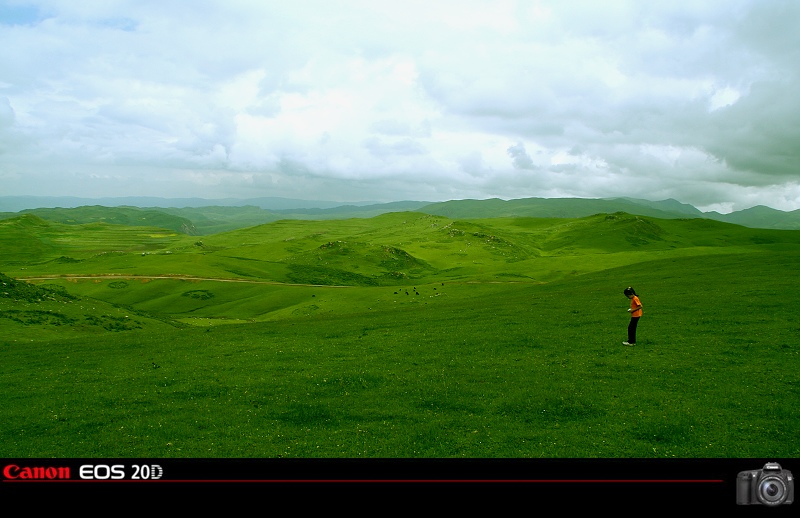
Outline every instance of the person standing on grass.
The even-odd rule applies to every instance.
[[[630,307],[627,311],[631,313],[631,319],[628,328],[628,340],[622,343],[623,345],[630,346],[634,346],[636,343],[636,331],[640,317],[642,316],[642,305],[637,295],[632,287],[627,287],[623,293],[631,300]]]

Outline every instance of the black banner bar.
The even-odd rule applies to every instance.
[[[519,501],[567,503],[572,506],[614,507],[634,504],[654,509],[683,506],[735,510],[764,506],[759,502],[739,506],[737,478],[741,472],[759,470],[769,463],[778,463],[787,473],[798,469],[798,459],[506,459],[160,459],[0,459],[0,490],[5,494],[58,491],[62,495],[78,495],[89,491],[131,493],[142,492],[209,494],[216,491],[264,494],[285,497],[291,495],[307,498],[313,495],[335,496],[338,501],[363,494],[406,498],[410,496],[455,499],[455,503],[476,497],[503,498],[503,502]],[[797,505],[787,502],[780,506],[796,510]]]

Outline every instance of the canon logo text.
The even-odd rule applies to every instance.
[[[70,467],[56,467],[50,466],[42,467],[38,466],[32,467],[25,466],[21,467],[14,464],[4,466],[3,473],[4,478],[12,480],[16,479],[23,480],[57,480],[70,479]]]

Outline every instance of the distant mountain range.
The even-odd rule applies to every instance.
[[[461,200],[430,204],[420,208],[420,212],[463,218],[468,217],[541,217],[572,218],[588,216],[599,213],[626,212],[632,214],[666,219],[697,218],[711,219],[753,228],[782,229],[800,229],[800,210],[788,212],[774,209],[764,206],[758,206],[726,214],[722,214],[714,211],[703,212],[691,205],[672,199],[657,201],[628,198],[585,199],[581,198],[526,198],[505,201],[500,199],[478,200]]]
[[[26,209],[47,208],[73,208],[92,205],[96,206],[119,207],[124,206],[146,208],[152,207],[159,208],[178,208],[214,206],[233,207],[248,205],[270,210],[301,209],[327,209],[339,207],[346,204],[340,202],[304,200],[274,197],[267,197],[248,199],[235,199],[231,198],[221,199],[183,198],[137,197],[116,197],[94,198],[72,197],[18,196],[0,196],[0,212],[18,212]],[[362,202],[360,203],[348,203],[348,205],[368,205],[375,202]]]
[[[671,199],[657,201],[629,198],[528,198],[516,199],[456,200],[434,203],[422,201],[403,201],[387,203],[364,202],[343,204],[338,202],[275,198],[237,199],[164,198],[146,197],[100,198],[6,196],[0,198],[0,220],[24,213],[33,213],[47,220],[73,224],[99,221],[131,225],[153,225],[193,234],[207,234],[271,222],[281,219],[338,219],[371,217],[390,212],[414,211],[456,218],[527,217],[550,218],[578,218],[600,213],[622,212],[665,219],[704,218],[755,228],[778,229],[800,229],[800,210],[788,212],[760,206],[725,214],[701,211],[694,206]]]

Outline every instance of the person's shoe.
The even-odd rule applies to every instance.
[[[630,343],[626,341],[622,343],[624,344],[622,345],[629,346],[635,346],[635,343]]]

